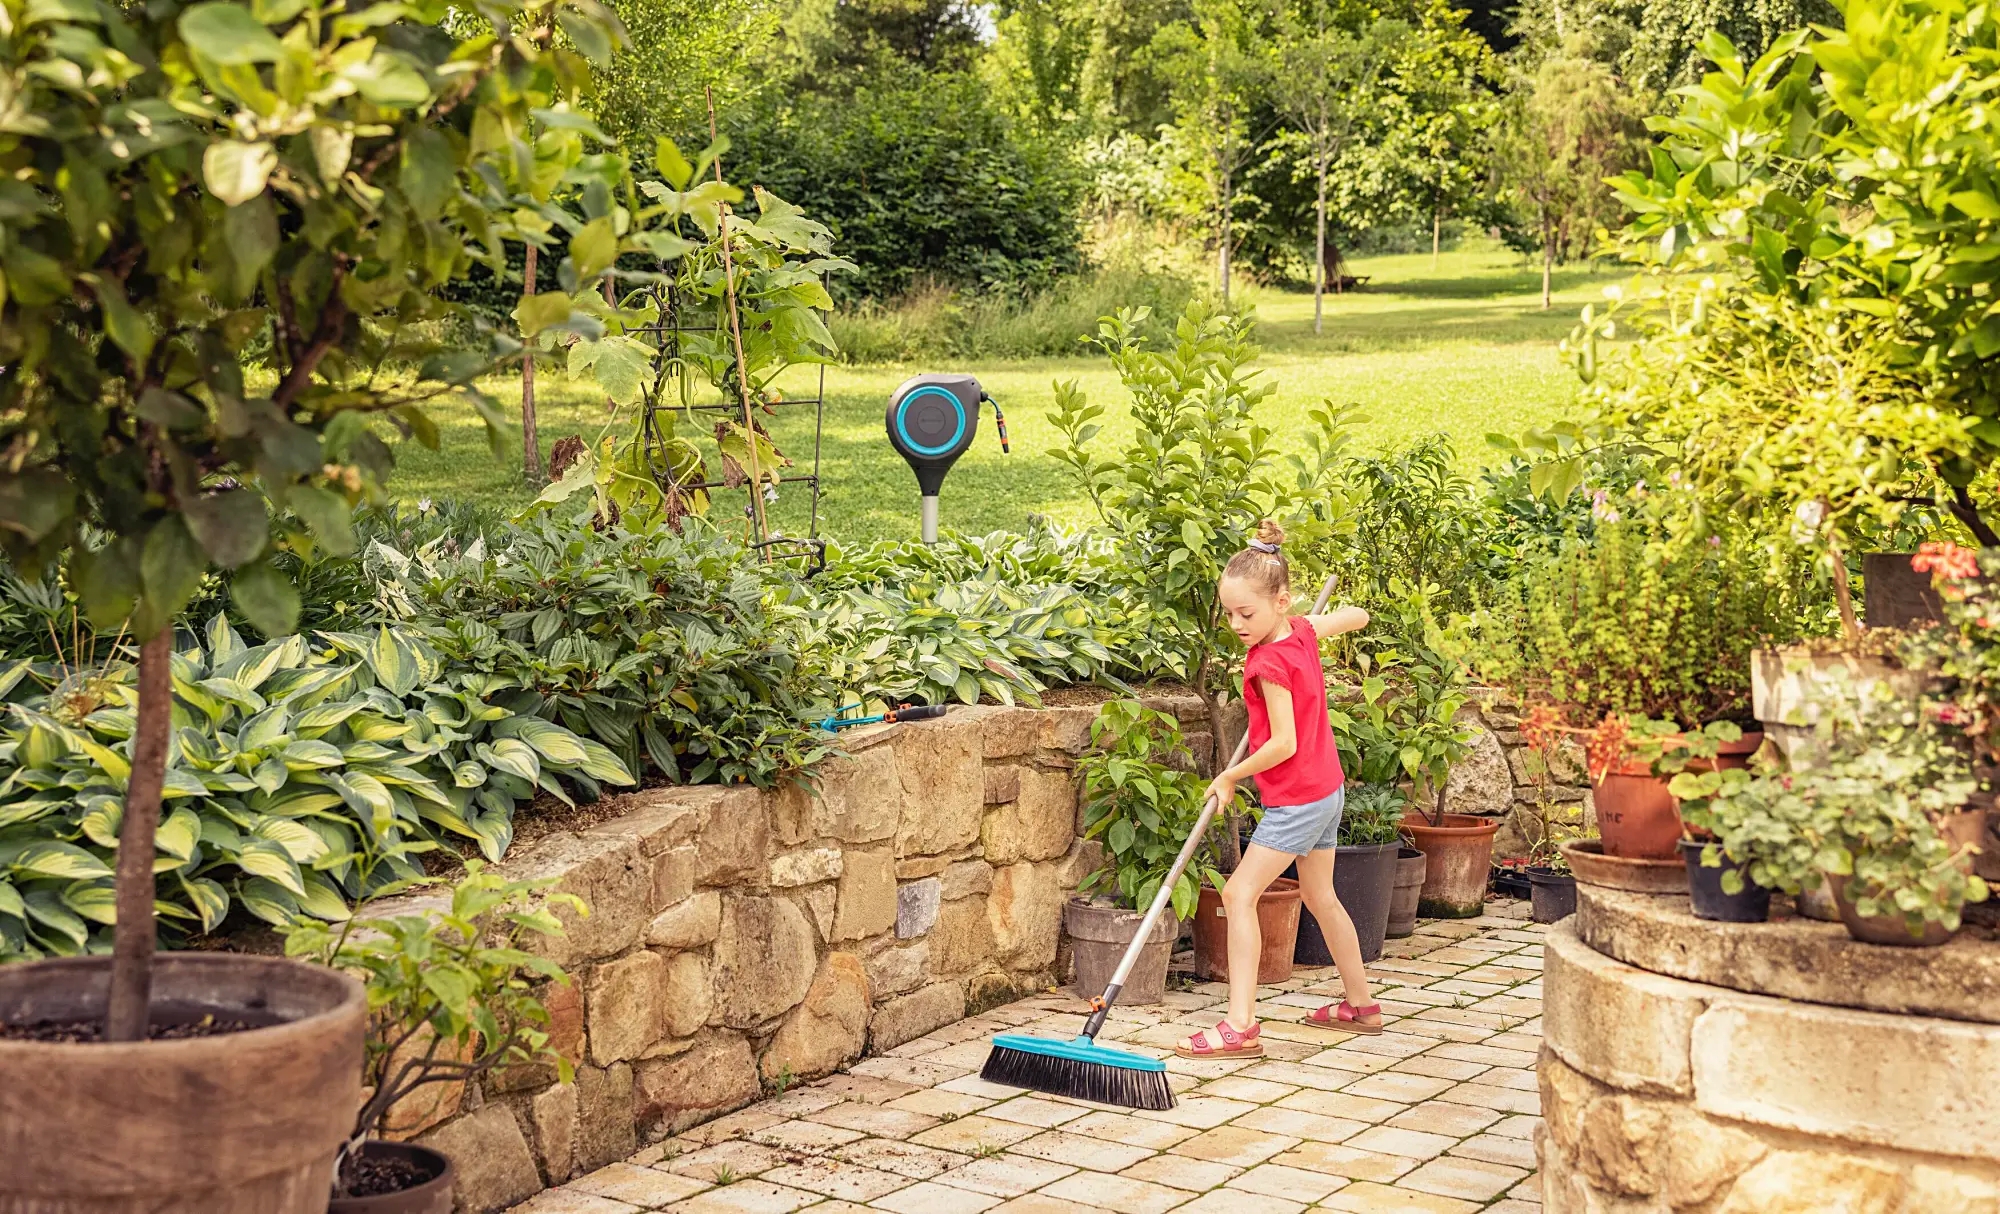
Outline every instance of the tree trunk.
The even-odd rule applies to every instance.
[[[1554,253],[1554,228],[1545,221],[1544,226],[1543,255],[1541,287],[1542,310],[1549,310],[1552,306],[1552,265]]]
[[[539,448],[534,389],[534,354],[532,345],[524,351],[522,374],[522,419],[524,446],[524,479],[529,487],[538,489],[547,483],[547,475]],[[532,243],[525,248],[524,295],[536,294],[538,250]]]
[[[1439,265],[1441,234],[1441,220],[1442,202],[1441,194],[1434,199],[1433,216],[1433,226],[1432,271],[1436,272]]]
[[[109,1042],[134,1042],[146,1039],[149,1014],[152,955],[155,947],[155,882],[153,869],[171,721],[171,665],[173,630],[170,623],[140,646],[137,717],[132,764],[120,832],[116,866],[114,943],[105,1035]]]
[[[1322,142],[1316,161],[1316,260],[1317,270],[1314,295],[1314,333],[1318,336],[1322,331],[1322,316],[1323,298],[1326,281],[1325,259],[1326,243],[1326,192],[1327,158]],[[1322,126],[1324,129],[1324,116],[1322,112]]]
[[[1229,174],[1225,172],[1222,177],[1220,232],[1218,259],[1219,286],[1222,302],[1225,308],[1230,304],[1231,256],[1231,183]]]

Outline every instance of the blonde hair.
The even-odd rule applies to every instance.
[[[1261,519],[1250,546],[1240,551],[1229,560],[1223,572],[1224,578],[1237,578],[1245,580],[1262,592],[1273,597],[1290,590],[1289,566],[1281,550],[1285,532],[1273,519]]]

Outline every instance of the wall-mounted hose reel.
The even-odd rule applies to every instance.
[[[912,468],[920,486],[922,515],[921,532],[924,543],[934,543],[937,537],[939,493],[946,473],[975,440],[981,403],[992,404],[1003,453],[1010,452],[1006,423],[999,406],[970,375],[922,374],[905,381],[891,396],[885,419],[890,442]]]

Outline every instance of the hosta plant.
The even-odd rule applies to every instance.
[[[505,684],[488,676],[448,673],[436,652],[408,632],[381,627],[373,633],[298,635],[252,647],[219,615],[172,658],[173,723],[154,864],[155,906],[169,932],[183,937],[215,930],[235,908],[277,925],[304,915],[331,921],[347,918],[351,902],[384,884],[420,876],[414,857],[447,837],[463,840],[496,859],[511,841],[514,809],[543,790],[568,800],[558,776],[594,792],[599,783],[630,784],[633,778],[609,751],[550,722],[519,716],[484,699]],[[0,734],[0,960],[101,949],[112,917],[111,877],[131,760],[136,695],[134,667],[114,662],[28,694],[18,663]]]
[[[1129,909],[1148,907],[1202,811],[1206,782],[1197,775],[1176,719],[1133,700],[1113,700],[1103,706],[1091,725],[1091,745],[1079,761],[1085,819],[1084,837],[1100,840],[1105,848],[1105,864],[1081,883],[1082,892],[1107,894]],[[1201,884],[1206,880],[1220,889],[1224,879],[1207,844],[1172,888],[1171,900],[1175,915],[1184,920],[1194,913]]]

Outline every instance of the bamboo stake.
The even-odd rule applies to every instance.
[[[757,429],[754,422],[734,284],[733,263],[728,223],[729,212],[727,203],[718,201],[718,228],[725,274],[725,297],[736,363],[736,370],[750,476],[751,510],[757,542],[761,545],[769,539],[763,501],[763,488],[757,450]],[[712,147],[719,141],[711,86],[705,88]],[[719,153],[713,163],[716,185],[723,185]],[[767,559],[769,550],[760,549]]]

